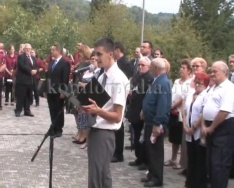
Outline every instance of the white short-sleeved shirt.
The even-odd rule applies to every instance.
[[[108,75],[107,76],[107,78],[105,88],[106,92],[108,93],[111,98],[110,99],[103,107],[104,110],[109,111],[113,111],[114,104],[121,105],[123,108],[121,121],[118,123],[111,122],[106,120],[99,116],[97,116],[96,123],[93,127],[95,128],[113,130],[118,130],[121,126],[122,121],[124,114],[126,104],[126,100],[129,92],[130,90],[130,85],[129,81],[125,75],[119,68],[117,64],[118,63],[114,63],[104,74]],[[99,77],[98,82],[102,83],[103,78],[103,74]]]
[[[192,91],[190,90],[195,91],[190,87],[192,79],[189,79],[182,83],[180,83],[180,80],[182,79],[176,79],[173,85],[172,90],[172,105],[177,102],[177,101],[181,99],[185,99],[187,95]],[[182,105],[177,108],[179,112],[179,121],[182,122],[182,118],[181,109]]]
[[[204,106],[203,110],[203,114],[204,120],[211,121],[213,121],[218,113],[220,111],[224,111],[229,112],[228,116],[225,118],[228,119],[231,117],[234,117],[234,99],[233,95],[234,91],[234,86],[227,78],[226,80],[222,82],[219,86],[216,87],[215,85],[211,88],[210,89],[206,97],[205,102],[203,105]]]
[[[195,100],[192,106],[191,119],[189,123],[190,107],[193,100],[193,98],[194,92],[189,94],[186,99],[185,105],[186,117],[186,122],[189,127],[191,121],[191,127],[193,127],[195,123],[199,120],[202,115],[202,111],[203,107],[202,105],[205,97],[207,95],[207,91],[205,90],[199,94]],[[200,138],[201,136],[201,132],[200,128],[198,128],[193,135],[194,139],[195,140],[201,139]],[[190,142],[192,141],[192,137],[191,136],[186,134],[185,140],[188,142]]]

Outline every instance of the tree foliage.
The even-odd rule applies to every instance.
[[[83,0],[48,0],[48,6],[41,1],[27,0],[31,3],[38,2],[37,8],[28,7],[20,0],[5,0],[0,8],[1,13],[0,16],[0,40],[7,45],[14,44],[17,46],[21,43],[31,43],[33,47],[37,49],[44,59],[49,52],[50,46],[56,42],[64,45],[71,53],[75,53],[75,47],[77,42],[82,42],[92,47],[94,41],[101,37],[108,36],[125,44],[129,57],[134,54],[135,48],[140,45],[141,27],[141,18],[142,10],[136,7],[128,8],[124,5],[113,3],[104,3],[97,9],[93,10],[92,14],[93,16],[91,20],[89,18],[89,4]],[[227,7],[219,8],[219,11],[214,18],[209,18],[217,8],[217,4],[210,7],[213,11],[207,11],[208,8],[200,10],[202,6],[208,7],[208,0],[198,1],[201,4],[188,4],[195,1],[184,1],[183,8],[180,9],[181,18],[176,15],[172,16],[169,14],[158,14],[159,18],[149,17],[153,15],[146,16],[145,34],[143,39],[151,41],[155,48],[159,48],[163,50],[166,58],[171,62],[172,68],[172,78],[178,77],[178,72],[181,60],[185,58],[192,58],[199,56],[206,58],[210,63],[214,57],[220,59],[230,54],[234,47],[232,34],[233,30],[232,26],[234,21],[230,16],[231,10],[228,3],[229,11],[220,11],[228,9]],[[137,20],[133,15],[138,15]],[[214,0],[213,3],[217,1],[219,0]]]
[[[230,46],[234,47],[233,42],[234,42],[233,35],[234,27],[233,22],[234,4],[234,0],[211,0],[213,1],[207,0],[184,0],[181,6],[181,15],[184,17],[189,17],[196,22],[195,27],[201,33],[204,40],[209,46],[213,54],[213,58],[220,57],[225,57],[231,52]]]

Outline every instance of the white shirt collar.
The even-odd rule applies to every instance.
[[[59,62],[62,57],[61,55],[59,58],[55,59],[56,64]]]
[[[110,77],[112,74],[116,74],[115,73],[116,68],[118,68],[118,66],[116,62],[105,72],[104,73],[108,76],[106,77]]]

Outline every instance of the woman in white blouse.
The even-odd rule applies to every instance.
[[[209,76],[205,73],[196,73],[194,79],[195,91],[189,94],[186,99],[184,108],[185,112],[185,117],[183,120],[183,124],[184,130],[186,134],[185,138],[187,145],[187,155],[188,161],[186,181],[186,187],[193,188],[206,188],[207,186],[206,160],[206,151],[205,147],[200,144],[201,132],[201,118],[203,106],[202,105],[204,100],[207,93],[206,89],[209,84]]]

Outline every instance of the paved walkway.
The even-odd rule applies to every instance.
[[[50,124],[49,113],[46,101],[42,98],[40,108],[32,107],[31,109],[35,116],[34,118],[28,117],[24,117],[16,118],[13,111],[14,107],[10,106],[4,106],[0,116],[0,188],[41,188],[48,187],[48,175],[49,171],[48,154],[49,139],[46,140],[37,157],[33,163],[30,161],[32,156],[43,138]],[[76,131],[74,117],[71,115],[66,115],[65,122],[64,134],[62,137],[55,140],[54,162],[53,179],[53,188],[87,188],[87,155],[85,150],[79,149],[76,145],[71,142],[71,137]],[[141,177],[143,177],[145,172],[139,171],[133,167],[128,167],[128,162],[134,159],[134,154],[129,151],[125,151],[125,162],[122,163],[112,164],[113,187],[118,188],[139,188],[143,187],[139,181]],[[164,184],[164,188],[182,188],[184,184],[184,177],[178,175],[178,171],[169,168],[165,168]],[[165,158],[168,159],[170,155],[169,145],[165,143]],[[232,180],[229,187],[234,187],[234,181]],[[126,135],[126,145],[130,144]]]

